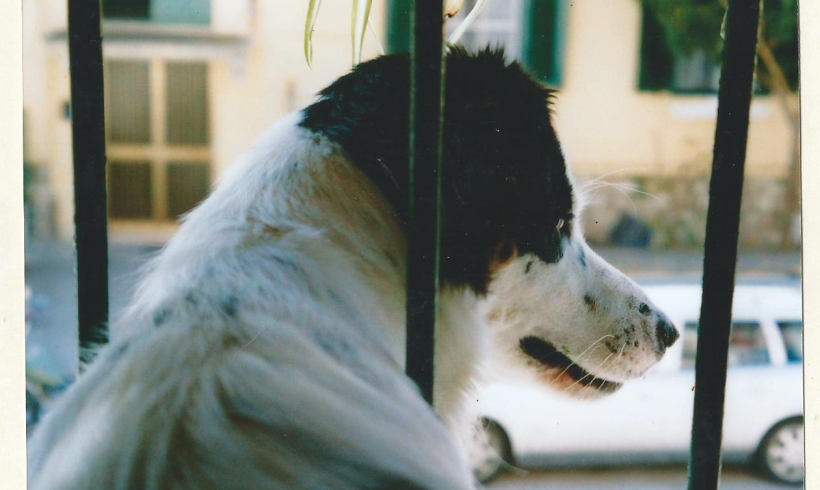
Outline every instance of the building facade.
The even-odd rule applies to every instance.
[[[271,0],[104,0],[104,44],[110,227],[112,239],[160,243],[175,230],[175,220],[204,197],[220,175],[275,119],[310,102],[318,90],[351,67],[349,2],[323,1],[314,36],[314,57],[311,69],[304,60],[302,40],[307,2],[275,2]],[[462,40],[469,48],[503,44],[509,57],[521,60],[537,77],[559,89],[554,121],[574,172],[586,180],[608,175],[633,179],[705,175],[709,168],[715,125],[717,72],[712,61],[697,56],[667,61],[657,56],[658,30],[636,0],[494,0]],[[27,163],[32,171],[32,209],[38,232],[69,240],[73,233],[71,137],[65,0],[25,0],[24,6],[24,104]],[[788,174],[793,135],[789,121],[772,96],[758,96],[753,103],[748,156],[748,176],[782,182]],[[375,0],[371,13],[373,25],[390,52],[408,47],[408,2],[401,0]],[[368,34],[362,59],[376,56],[380,49]],[[629,212],[628,199],[608,211]],[[463,12],[446,26],[450,32],[463,16]],[[602,214],[597,221],[614,220]],[[475,0],[466,0],[464,12]]]

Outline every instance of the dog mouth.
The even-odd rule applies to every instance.
[[[535,361],[551,370],[560,370],[553,380],[558,381],[566,375],[574,381],[573,385],[578,385],[585,388],[591,388],[601,393],[613,393],[622,387],[623,383],[603,379],[590,373],[569,358],[550,343],[538,337],[530,336],[521,339],[519,343],[521,351]]]

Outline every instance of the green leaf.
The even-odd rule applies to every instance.
[[[378,48],[381,55],[385,55],[385,50],[379,38],[378,34],[373,26],[372,22],[368,19],[367,25],[374,40]]]
[[[353,64],[356,65],[361,61],[361,55],[365,33],[366,32],[372,0],[353,0],[352,19],[352,38],[353,60]]]
[[[458,42],[463,35],[469,28],[487,4],[489,0],[478,0],[472,9],[447,40],[447,43],[452,45]]]
[[[304,39],[304,51],[306,62],[311,67],[313,54],[312,43],[312,36],[315,24],[318,16],[321,0],[309,0],[308,9],[305,26]]]

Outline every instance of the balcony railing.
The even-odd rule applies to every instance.
[[[689,476],[690,490],[718,489],[723,409],[742,186],[760,6],[759,0],[729,0],[720,90],[704,260],[703,298],[696,364],[696,383]],[[407,374],[418,384],[426,401],[433,402],[433,353],[437,312],[440,221],[442,96],[444,83],[442,1],[416,1],[413,8],[411,94],[410,222],[408,232]],[[73,126],[76,246],[79,338],[82,353],[90,346],[107,340],[108,310],[107,230],[102,52],[99,0],[69,0],[69,37]]]

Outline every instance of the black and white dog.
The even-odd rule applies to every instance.
[[[29,478],[32,489],[406,489],[451,490],[474,488],[458,438],[467,394],[483,360],[491,358],[558,389],[583,397],[612,392],[656,363],[678,334],[636,285],[587,248],[578,223],[578,203],[550,117],[550,92],[496,51],[469,55],[457,49],[448,56],[446,78],[441,317],[435,352],[435,412],[428,407],[404,374],[408,118],[408,57],[389,55],[361,65],[325,89],[316,103],[276,124],[225,176],[210,197],[186,217],[179,231],[152,264],[127,313],[115,324],[114,339],[41,424],[30,442]]]

